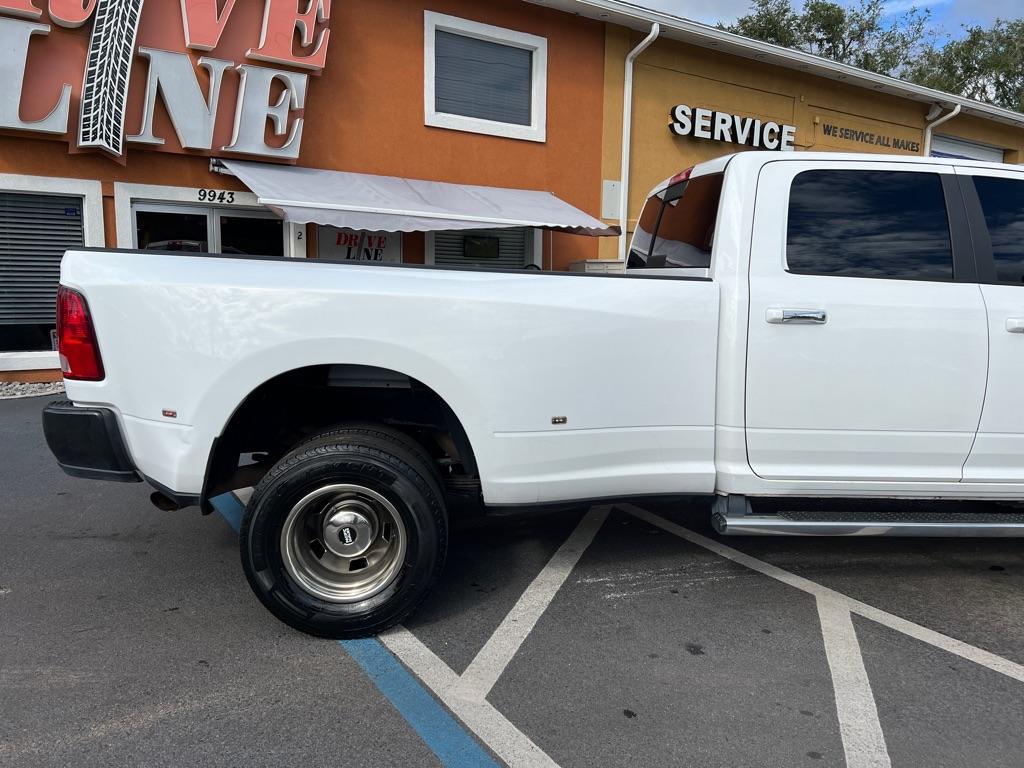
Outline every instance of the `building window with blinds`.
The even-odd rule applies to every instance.
[[[526,228],[510,228],[506,229],[451,231],[428,233],[427,244],[427,263],[439,266],[519,270],[539,266],[539,253],[535,253],[534,230]]]
[[[55,300],[60,274],[60,263],[66,249],[84,246],[83,198],[71,196],[0,191],[0,352],[51,350],[51,332],[55,326]]]
[[[425,123],[430,126],[540,142],[546,139],[547,42],[545,38],[432,12],[425,11]]]

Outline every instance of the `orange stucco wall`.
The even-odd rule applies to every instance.
[[[506,187],[548,190],[596,217],[600,205],[605,32],[603,24],[516,0],[431,0],[350,0],[332,3],[330,45],[324,72],[309,79],[300,165],[321,168]],[[542,36],[548,40],[547,142],[541,144],[424,126],[423,106],[423,11],[427,9]],[[112,210],[112,181],[241,190],[234,179],[211,174],[205,154],[180,151],[171,123],[158,101],[155,132],[167,141],[160,151],[128,144],[123,164],[97,153],[70,151],[67,137],[55,139],[0,135],[0,173],[10,173],[98,179],[104,182],[106,239],[111,246],[116,240]],[[57,102],[62,82],[73,84],[70,132],[77,130],[77,107],[91,22],[74,31],[54,26],[48,37],[33,37],[29,54],[30,82],[23,92],[21,116],[27,120],[42,118]],[[256,45],[259,38],[263,2],[240,0],[216,49],[203,55],[244,63],[246,50]],[[185,43],[179,2],[151,2],[144,6],[138,45],[182,52]],[[597,243],[591,238],[557,235],[545,239],[545,267],[564,268],[573,261],[597,256]],[[213,154],[230,140],[239,75],[229,70],[222,87]],[[147,63],[136,56],[127,110],[126,134],[136,133],[140,127]],[[199,80],[206,87],[204,71]]]

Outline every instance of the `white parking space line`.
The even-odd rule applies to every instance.
[[[568,577],[608,516],[611,506],[605,505],[591,508],[581,520],[575,529],[529,586],[470,664],[461,678],[462,687],[475,698],[485,699]]]
[[[592,507],[541,571],[482,648],[461,677],[403,626],[380,635],[381,642],[448,707],[491,751],[513,768],[558,768],[557,763],[485,699],[571,573],[609,515],[613,505]],[[848,768],[892,768],[876,705],[852,620],[852,612],[1024,683],[1024,666],[888,613],[720,543],[631,504],[619,504],[617,508],[722,557],[816,597],[824,646],[833,684],[838,720]]]
[[[608,516],[611,507],[606,505],[591,508],[523,594],[471,663],[461,677],[403,626],[379,635],[381,642],[400,660],[489,748],[512,768],[559,768],[554,761],[487,701],[486,697],[553,599]]]
[[[653,525],[732,561],[819,598],[833,602],[852,612],[909,636],[1016,680],[1024,683],[1024,666],[990,652],[955,639],[864,603],[841,593],[758,559],[674,523],[631,504],[621,504],[619,508]]]
[[[559,768],[552,759],[482,697],[476,697],[462,685],[459,676],[417,638],[404,627],[398,627],[380,635],[382,643],[432,690],[441,701],[457,717],[489,748],[512,768]]]
[[[890,768],[891,764],[875,701],[850,613],[844,606],[830,599],[817,597],[817,604],[825,650],[832,678],[838,719],[847,768]]]

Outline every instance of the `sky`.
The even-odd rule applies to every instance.
[[[1019,0],[916,0],[890,0],[886,7],[894,14],[915,6],[931,9],[933,21],[947,33],[955,36],[963,23],[988,25],[996,18],[1018,18],[1024,16],[1024,4]],[[721,21],[730,22],[747,11],[750,5],[749,0],[632,0],[633,2],[695,20],[710,23]],[[800,7],[802,0],[791,0],[794,7]],[[849,4],[849,0],[837,0],[843,4]]]

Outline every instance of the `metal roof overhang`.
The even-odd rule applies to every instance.
[[[609,226],[548,192],[467,185],[242,161],[219,159],[211,162],[213,169],[234,175],[256,195],[260,203],[270,208],[291,223],[313,223],[358,230],[397,232],[460,230],[531,227],[595,236],[618,235],[618,228]]]
[[[654,22],[661,25],[661,36],[693,45],[811,74],[879,92],[927,104],[937,103],[948,108],[960,104],[963,113],[1018,127],[1024,127],[1024,114],[874,73],[807,53],[743,37],[703,24],[619,0],[523,0],[531,3],[619,25],[647,33]]]

